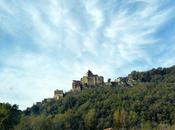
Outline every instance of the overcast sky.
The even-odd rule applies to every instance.
[[[125,76],[133,70],[147,70],[158,66],[167,67],[175,64],[175,0],[27,0],[1,0],[0,3],[0,102],[4,102],[15,103],[19,105],[21,109],[25,109],[27,106],[31,106],[35,101],[40,101],[44,98],[52,97],[54,89],[62,89],[65,91],[71,90],[71,84],[73,79],[80,79],[83,74],[89,69],[96,73],[105,77],[105,79],[110,78],[114,79],[120,76]]]

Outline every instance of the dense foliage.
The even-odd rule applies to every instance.
[[[21,112],[18,110],[18,106],[16,105],[11,106],[10,104],[0,103],[0,130],[9,130],[15,128],[13,127],[19,123],[19,121]]]
[[[127,76],[135,82],[133,87],[122,87],[121,85],[112,87],[102,86],[104,87],[97,87],[90,89],[85,89],[80,92],[68,92],[63,99],[59,100],[45,100],[41,103],[37,103],[23,112],[20,123],[16,126],[15,130],[100,130],[111,127],[115,129],[119,129],[123,128],[128,129],[144,129],[148,130],[155,129],[164,129],[166,130],[175,129],[175,66],[170,68],[163,68],[153,69],[149,71],[145,72],[138,72],[134,71]]]

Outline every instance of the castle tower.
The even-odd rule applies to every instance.
[[[82,87],[82,85],[80,81],[73,80],[72,87],[73,91],[81,91]]]
[[[58,90],[58,89],[54,91],[54,99],[60,100],[59,99],[63,98],[64,95],[63,90]]]
[[[93,74],[89,69],[88,72],[86,74],[87,77],[93,76]]]

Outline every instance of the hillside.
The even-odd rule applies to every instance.
[[[65,94],[64,98],[57,100],[53,99],[49,100],[44,100],[35,104],[30,108],[26,109],[21,115],[21,119],[18,124],[15,128],[15,130],[102,130],[106,128],[121,129],[121,128],[130,129],[171,129],[175,129],[175,66],[168,68],[159,68],[144,72],[140,72],[134,71],[130,73],[127,77],[122,77],[118,78],[118,83],[112,86],[102,85],[104,86],[97,86],[93,88],[88,88],[78,92],[74,92],[70,91]],[[1,129],[3,124],[1,120]],[[0,113],[2,115],[3,112],[1,110]],[[0,116],[1,119],[4,116]]]

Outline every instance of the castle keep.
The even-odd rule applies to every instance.
[[[90,88],[95,86],[96,85],[100,85],[104,84],[104,80],[103,76],[99,76],[95,74],[95,76],[89,69],[85,76],[84,76],[79,80],[81,81],[77,80],[73,80],[72,87],[73,91],[79,91],[83,89],[84,88]]]

